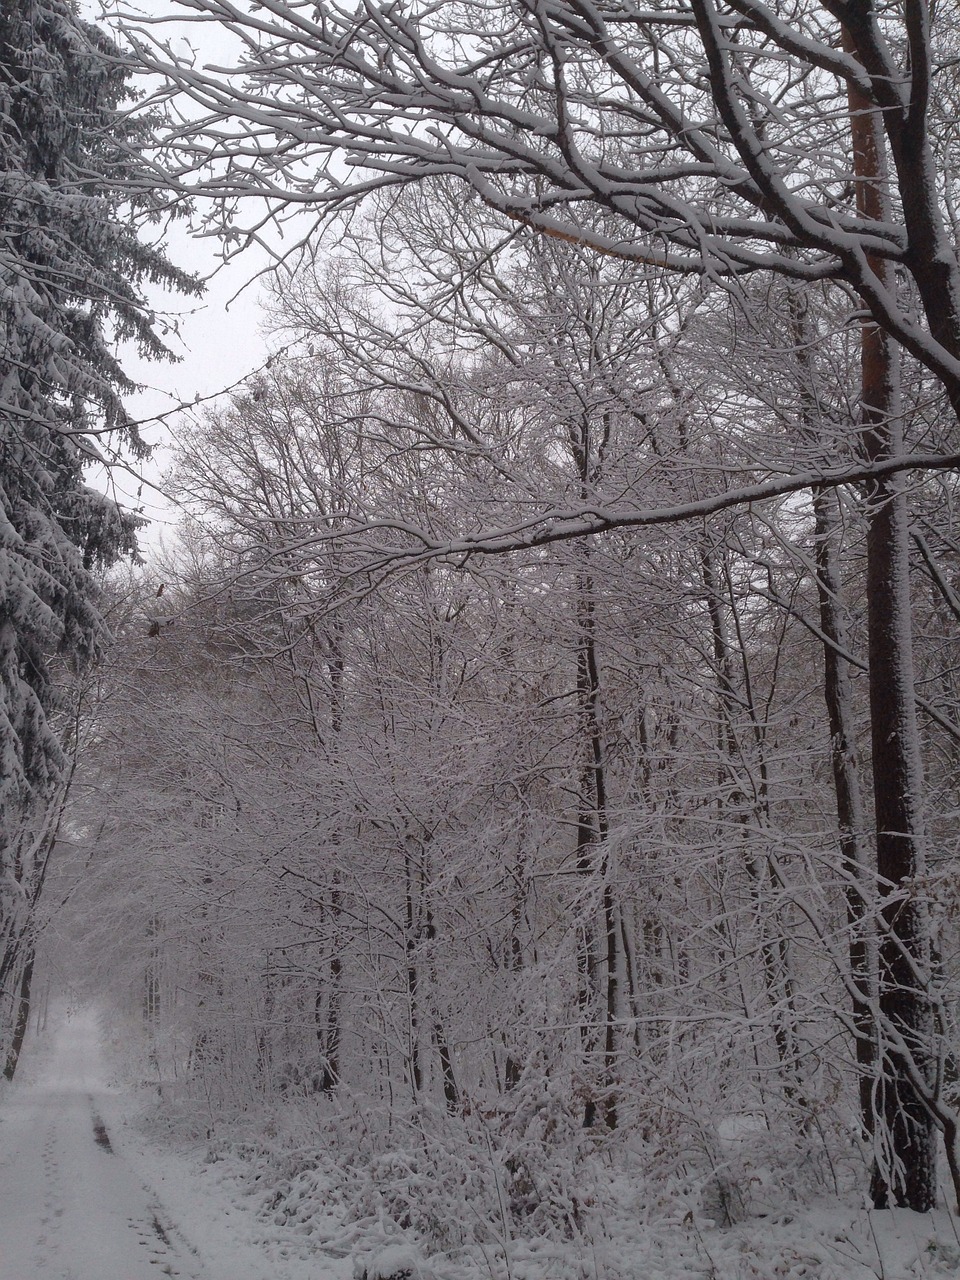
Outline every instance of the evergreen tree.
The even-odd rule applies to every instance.
[[[118,341],[133,340],[148,357],[168,356],[139,291],[146,281],[193,291],[197,283],[172,267],[161,251],[139,238],[143,223],[158,220],[162,210],[137,152],[138,129],[125,110],[128,74],[121,52],[99,29],[80,19],[72,0],[5,0],[0,17],[0,991],[0,1029],[10,1025],[13,994],[29,965],[29,934],[52,832],[47,814],[63,781],[65,765],[59,674],[83,668],[97,652],[106,635],[97,600],[95,572],[135,547],[135,519],[85,483],[84,468],[105,454],[141,456],[146,450],[120,399],[132,386],[113,352]]]

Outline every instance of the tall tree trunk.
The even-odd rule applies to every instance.
[[[335,866],[332,871],[329,913],[330,928],[329,937],[330,956],[327,982],[315,992],[316,1035],[322,1063],[322,1069],[319,1088],[322,1093],[333,1094],[340,1080],[341,1012],[343,963],[339,948],[341,944],[337,924],[341,909],[341,892],[338,872]]]
[[[880,895],[879,1000],[882,1039],[876,1089],[874,1143],[877,1157],[870,1192],[877,1209],[893,1204],[925,1213],[934,1207],[937,1193],[935,1132],[932,1113],[934,1017],[926,986],[930,976],[930,927],[926,910],[909,885],[925,868],[921,810],[922,770],[916,717],[909,576],[908,504],[902,476],[896,476],[873,484],[868,495],[867,574],[871,732],[877,853]],[[871,462],[902,454],[903,438],[898,351],[891,338],[868,320],[861,327],[862,428],[864,452]],[[889,212],[882,126],[871,104],[851,82],[849,93],[853,163],[859,212],[867,219],[885,221]],[[890,265],[876,258],[869,265],[889,290],[897,289]],[[852,50],[850,34],[844,29],[843,44]]]
[[[10,1048],[5,1062],[3,1074],[9,1082],[13,1079],[18,1065],[29,1021],[31,991],[35,962],[35,951],[31,945],[27,950],[21,973]]]
[[[847,918],[850,974],[854,990],[852,1020],[857,1067],[860,1117],[865,1134],[874,1134],[874,1095],[877,1054],[877,1027],[875,1013],[877,986],[876,922],[870,917],[868,905],[872,899],[874,879],[864,842],[867,826],[860,780],[848,661],[845,655],[849,649],[842,602],[839,498],[836,490],[817,485],[811,492],[815,524],[815,564],[824,670],[823,691],[831,743],[831,757]],[[817,377],[811,354],[817,336],[809,321],[805,295],[798,289],[791,289],[788,296],[792,333],[800,369],[799,410],[803,433],[815,447],[823,439],[824,431],[816,393]]]
[[[610,879],[608,838],[609,826],[604,745],[601,724],[600,698],[601,694],[592,575],[585,568],[577,577],[578,646],[577,659],[578,707],[584,739],[585,756],[579,783],[577,870],[585,877],[602,883],[600,906],[601,932],[599,939],[589,911],[581,921],[578,954],[583,1041],[590,1054],[597,1049],[595,1023],[598,1013],[602,1019],[600,1092],[604,1125],[612,1129],[617,1127],[617,1110],[615,1098],[617,1045],[616,1029],[619,1011],[620,936],[618,908]],[[583,1126],[590,1127],[597,1122],[597,1101],[590,1095],[585,1104]]]
[[[149,946],[144,977],[143,1010],[144,1023],[153,1028],[159,1020],[161,1008],[161,995],[160,976],[161,954],[158,938],[160,931],[160,922],[157,914],[152,914],[147,923],[147,935]]]
[[[433,1018],[432,1034],[439,1060],[444,1098],[448,1113],[455,1114],[460,1111],[460,1095],[455,1076],[452,1055],[437,1000],[438,980],[432,945],[437,937],[432,908],[428,900],[425,909],[425,936],[429,950],[429,969]]]
[[[329,991],[325,1032],[323,1042],[323,1066],[320,1086],[321,1092],[332,1094],[340,1082],[340,1048],[341,1042],[340,1001],[342,973],[342,958],[336,954],[331,957],[329,969]]]
[[[882,1042],[876,1101],[876,1166],[871,1186],[875,1207],[882,1208],[892,1203],[922,1212],[932,1209],[937,1197],[934,1124],[928,1101],[933,1089],[933,1011],[925,987],[930,975],[929,923],[924,903],[915,897],[909,883],[924,871],[923,829],[919,805],[922,777],[915,707],[909,591],[907,500],[898,481],[877,486],[873,494],[867,549],[871,727],[878,869],[880,893],[879,994]]]
[[[518,976],[524,968],[524,949],[522,935],[526,918],[528,889],[528,871],[527,864],[525,819],[521,816],[517,837],[517,851],[510,877],[512,892],[510,908],[510,931],[507,948],[506,961],[507,972]],[[513,1041],[504,1034],[506,1053],[504,1068],[504,1087],[508,1091],[519,1084],[522,1073],[522,1063],[516,1055]],[[523,794],[524,784],[520,784],[519,795]]]
[[[420,906],[416,875],[408,837],[405,843],[404,863],[405,871],[405,936],[404,940],[408,1011],[409,1045],[408,1054],[409,1078],[415,1103],[419,1104],[423,1086],[420,1046],[419,974],[417,960],[420,936]]]
[[[876,930],[866,911],[872,896],[866,850],[862,847],[866,824],[858,769],[851,694],[846,659],[842,656],[848,646],[840,601],[841,584],[836,559],[836,494],[819,488],[813,492],[816,540],[817,584],[821,630],[823,634],[824,694],[831,744],[831,762],[835,792],[849,936],[848,952],[854,989],[853,1020],[861,1121],[868,1135],[874,1132],[874,1095],[877,1054],[877,1027],[873,1010],[877,994]]]
[[[328,972],[327,1016],[322,1050],[323,1060],[321,1091],[332,1094],[340,1082],[341,1016],[343,975],[343,962],[340,950],[341,942],[339,925],[342,905],[342,893],[338,869],[335,862],[331,874],[330,906],[331,942],[331,955]],[[330,727],[334,743],[339,743],[343,728],[345,695],[344,690],[345,660],[343,650],[342,628],[334,617],[331,621],[327,663],[330,682]],[[340,845],[340,833],[336,832],[330,841],[335,851]]]

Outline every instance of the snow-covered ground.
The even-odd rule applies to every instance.
[[[381,1213],[369,1222],[347,1211],[332,1185],[335,1165],[310,1177],[292,1177],[248,1140],[231,1156],[229,1143],[192,1142],[168,1129],[168,1141],[152,1139],[142,1099],[111,1083],[97,1015],[89,1010],[72,1013],[28,1047],[17,1082],[0,1098],[0,1280],[152,1280],[165,1275],[191,1280],[345,1280],[405,1273],[433,1280],[758,1280],[960,1280],[960,1229],[946,1208],[928,1216],[902,1211],[876,1213],[833,1202],[750,1217],[726,1231],[691,1213],[673,1224],[647,1221],[639,1201],[628,1215],[610,1210],[602,1240],[512,1238],[508,1250],[460,1250],[456,1256],[433,1253],[429,1241],[410,1240]]]
[[[63,1020],[46,1041],[32,1044],[23,1062],[23,1076],[8,1091],[0,1108],[0,1280],[154,1280],[164,1275],[191,1280],[342,1280],[353,1273],[350,1262],[319,1255],[312,1259],[284,1257],[282,1245],[266,1241],[253,1213],[233,1201],[202,1163],[187,1154],[153,1148],[125,1120],[135,1104],[108,1084],[96,1014],[83,1010]]]

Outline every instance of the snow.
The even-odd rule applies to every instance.
[[[194,1153],[163,1151],[145,1142],[128,1122],[138,1107],[136,1099],[109,1085],[96,1013],[86,1009],[64,1019],[45,1042],[32,1044],[24,1063],[24,1078],[10,1088],[0,1108],[0,1280],[157,1280],[158,1275],[178,1276],[186,1280],[346,1280],[352,1270],[347,1260],[284,1257],[280,1245],[256,1239],[264,1233],[252,1213],[232,1201]]]
[[[164,1275],[196,1280],[431,1280],[441,1277],[462,1280],[577,1280],[597,1274],[608,1280],[700,1280],[710,1274],[726,1280],[915,1280],[960,1277],[960,1233],[946,1209],[925,1216],[905,1210],[874,1212],[824,1201],[745,1220],[732,1229],[720,1229],[701,1215],[655,1226],[637,1203],[626,1216],[611,1205],[607,1239],[511,1239],[507,1255],[488,1250],[483,1258],[428,1256],[416,1241],[384,1239],[354,1223],[355,1244],[338,1259],[311,1240],[311,1223],[341,1210],[321,1178],[292,1226],[259,1209],[230,1160],[211,1160],[205,1142],[162,1146],[146,1136],[142,1123],[143,1099],[111,1083],[97,1013],[85,1009],[62,1019],[48,1036],[29,1044],[21,1076],[0,1101],[0,1280],[153,1280]],[[734,1143],[750,1141],[752,1116],[723,1117],[717,1127]],[[246,1178],[269,1179],[271,1164],[260,1155]]]
[[[357,1266],[355,1270],[358,1280],[392,1280],[396,1277],[404,1277],[404,1280],[429,1280],[432,1274],[428,1269],[425,1260],[412,1249],[401,1245],[391,1245],[381,1250],[371,1259]]]

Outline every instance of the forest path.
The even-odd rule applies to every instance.
[[[96,1014],[86,1011],[74,1014],[56,1029],[34,1079],[11,1087],[0,1108],[0,1280],[159,1280],[163,1275],[198,1280],[337,1280],[345,1273],[333,1264],[270,1256],[250,1238],[251,1219],[216,1186],[207,1186],[185,1156],[138,1151],[125,1141],[118,1096],[107,1087]]]

